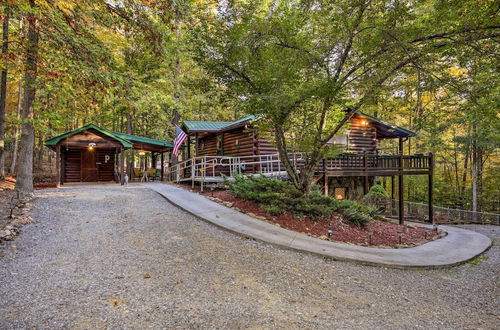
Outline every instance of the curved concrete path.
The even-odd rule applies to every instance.
[[[485,251],[491,246],[492,242],[488,237],[473,231],[452,227],[440,226],[449,234],[445,237],[416,247],[400,249],[393,249],[373,248],[326,241],[288,230],[252,217],[212,201],[200,195],[172,185],[160,183],[146,183],[142,185],[159,193],[172,203],[195,216],[232,232],[286,248],[317,254],[339,260],[355,261],[370,264],[375,264],[396,267],[440,267],[460,264],[477,256]]]

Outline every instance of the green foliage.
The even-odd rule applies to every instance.
[[[330,197],[321,195],[318,191],[313,191],[305,196],[289,182],[267,177],[251,177],[235,176],[235,182],[225,181],[231,192],[240,198],[253,201],[259,203],[262,208],[271,215],[277,215],[287,211],[299,218],[309,217],[314,220],[331,215],[335,212],[340,212],[349,221],[359,226],[365,225],[379,215],[375,209],[357,202],[345,201],[340,201]]]
[[[389,195],[382,185],[375,185],[371,187],[369,192],[363,197],[362,201],[366,204],[378,209],[382,213],[386,208],[388,204],[389,200]]]

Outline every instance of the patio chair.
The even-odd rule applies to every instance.
[[[149,178],[154,181],[157,177],[159,180],[160,176],[160,170],[158,169],[154,169],[148,169],[147,174],[148,178]]]

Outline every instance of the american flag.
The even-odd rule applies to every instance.
[[[188,136],[180,127],[176,126],[176,133],[175,138],[173,142],[174,145],[173,150],[173,154],[176,156],[178,156],[178,152],[180,147],[184,142]]]

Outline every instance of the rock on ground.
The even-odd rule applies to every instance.
[[[232,328],[360,328],[399,329],[404,328],[493,329],[499,326],[499,227],[471,226],[495,239],[494,245],[484,256],[471,263],[450,269],[432,270],[401,270],[332,261],[315,256],[278,248],[231,234],[199,220],[174,207],[156,193],[140,186],[95,185],[70,187],[40,191],[33,210],[35,224],[27,225],[14,242],[6,242],[0,262],[0,328]]]

